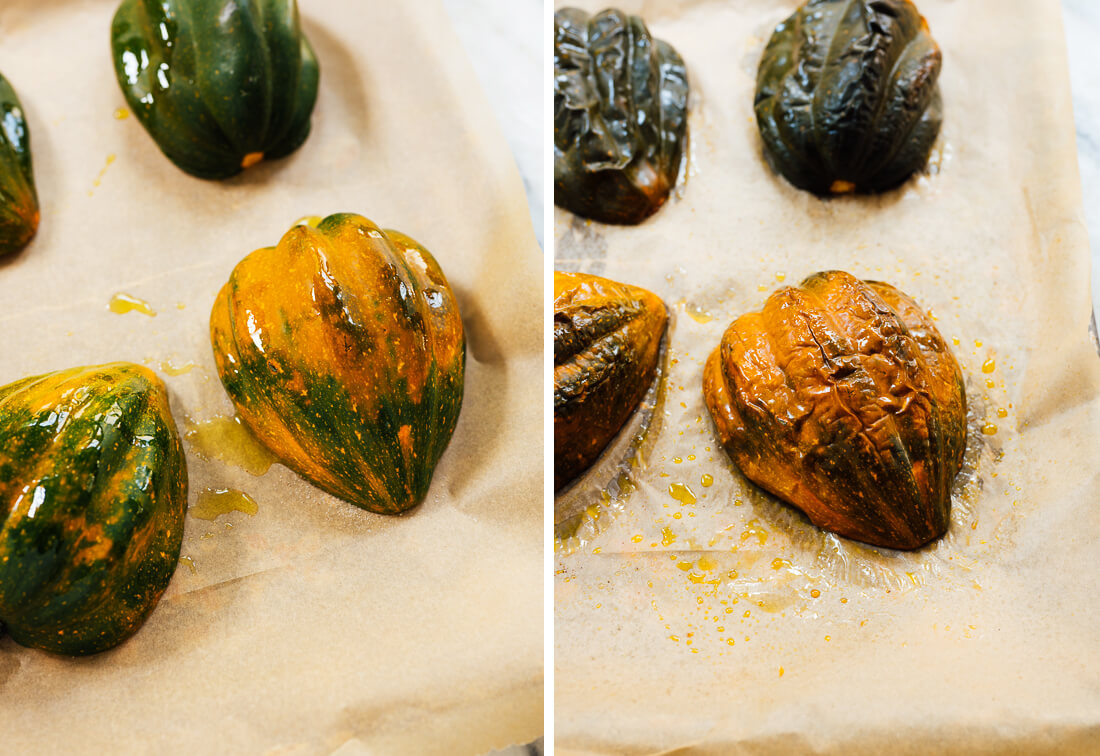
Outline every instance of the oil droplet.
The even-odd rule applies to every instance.
[[[729,638],[728,640],[727,638],[727,644],[731,646],[735,645],[735,641],[733,638]]]
[[[952,344],[956,346],[960,345],[960,341],[958,337],[953,337],[952,340]]]
[[[170,360],[165,360],[160,362],[159,366],[161,370],[168,375],[173,376],[177,376],[185,374],[191,371],[196,367],[195,363],[189,361],[181,365],[177,365]]]
[[[1004,408],[997,408],[997,416],[1000,418],[1007,418],[1009,412]]]
[[[704,577],[701,573],[691,572],[688,576],[690,582],[694,584],[702,584],[704,581]]]
[[[671,483],[668,490],[671,497],[681,502],[682,505],[694,505],[696,502],[696,497],[689,487],[680,483]]]
[[[814,598],[819,598],[821,594],[819,589],[812,589],[810,592],[811,597]]]
[[[791,567],[791,562],[788,560],[776,557],[771,564],[773,570],[780,570],[786,568]]]
[[[638,543],[642,542],[643,538],[644,537],[640,534],[639,534],[632,537],[631,540],[634,543]]]
[[[196,504],[189,509],[189,515],[200,519],[212,521],[223,515],[236,511],[242,512],[251,516],[258,512],[258,504],[249,496],[243,492],[231,489],[215,489],[207,488],[200,493]]]
[[[989,422],[985,422],[981,428],[981,432],[985,435],[991,436],[996,434],[998,430],[997,426],[994,424]]]
[[[680,464],[683,461],[681,457],[678,456],[673,458],[673,462],[676,464]]]
[[[686,309],[687,314],[694,320],[699,323],[704,324],[713,320],[713,316],[709,312],[690,307]]]
[[[111,164],[116,160],[116,154],[109,154],[106,159],[106,163],[104,167],[93,182],[93,186],[98,187],[101,185],[102,180]]]
[[[136,311],[150,317],[155,317],[156,313],[147,302],[125,293],[119,292],[111,297],[108,307],[111,311],[117,314],[124,314],[132,311]]]
[[[701,477],[701,487],[710,487],[713,483],[713,477],[709,474],[703,474]]]
[[[786,276],[785,272],[776,272],[775,277],[778,282],[782,282],[785,280]]]
[[[716,561],[711,557],[704,555],[699,558],[698,563],[699,570],[707,571],[713,570],[717,565]]]
[[[748,527],[742,532],[740,537],[742,541],[746,541],[755,536],[761,545],[765,544],[767,537],[767,531],[760,526],[758,520],[754,519],[748,523]]]
[[[995,371],[996,365],[995,361],[992,357],[983,362],[981,369],[983,373],[992,373]]]
[[[176,306],[178,310],[183,310],[186,308],[186,304],[181,301],[176,303]]]
[[[195,564],[193,560],[190,556],[180,556],[179,561],[185,563],[188,567],[192,575],[197,574],[197,570]]]
[[[303,225],[315,228],[321,223],[323,219],[321,216],[313,215],[309,216],[304,216],[296,221],[292,226],[301,226]]]
[[[691,454],[686,458],[690,461],[694,461],[696,459],[696,455],[692,454]]]
[[[667,527],[662,528],[662,545],[667,547],[676,542],[676,535],[672,532],[670,528],[666,526]]]
[[[831,641],[831,636],[829,635],[825,635],[823,639],[827,642]]]
[[[987,388],[991,389],[995,388],[996,384],[996,382],[992,379],[986,379],[985,384]]]
[[[184,434],[194,453],[204,460],[218,459],[229,464],[239,467],[256,476],[264,475],[275,461],[275,457],[254,438],[237,417],[216,416],[210,420],[196,423],[189,423],[189,430]]]
[[[778,676],[781,677],[783,676],[785,672],[784,668],[780,665],[778,673]]]
[[[979,340],[975,340],[973,345],[977,348],[980,348],[983,344],[983,342]]]
[[[117,120],[124,120],[129,117],[130,113],[126,108],[118,108],[114,113],[114,118]]]

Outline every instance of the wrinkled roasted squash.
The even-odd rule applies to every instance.
[[[949,524],[952,484],[962,462],[966,438],[966,400],[964,384],[958,364],[928,315],[910,298],[887,283],[861,281],[844,272],[832,271],[811,275],[798,288],[786,287],[771,294],[761,311],[743,315],[733,322],[704,366],[704,397],[724,447],[748,479],[804,512],[819,527],[859,541],[897,549],[915,549],[944,534]]]
[[[555,489],[560,490],[589,467],[624,425],[652,384],[657,368],[660,343],[667,326],[667,311],[663,302],[654,294],[644,289],[585,274],[554,272],[554,433]]]
[[[777,27],[768,44],[758,70],[754,109],[769,161],[795,186],[823,195],[852,192],[877,192],[893,188],[925,165],[942,123],[942,101],[938,85],[942,55],[924,20],[910,0],[810,0]]]

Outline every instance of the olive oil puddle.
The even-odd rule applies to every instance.
[[[150,317],[155,317],[157,313],[153,309],[147,302],[124,292],[118,292],[112,296],[108,304],[108,309],[112,312],[118,314],[125,314],[131,312],[137,312]]]
[[[599,459],[574,483],[554,498],[556,548],[568,553],[585,544],[602,530],[601,522],[623,510],[625,501],[636,488],[638,475],[646,469],[646,458],[661,430],[669,369],[669,328],[662,338],[655,378],[641,402],[626,424],[604,450]]]
[[[218,460],[242,469],[254,476],[263,476],[277,459],[255,439],[237,416],[216,416],[209,420],[196,422],[188,419],[188,429],[184,435],[194,453],[202,459],[209,461]]]
[[[257,514],[259,508],[257,502],[244,492],[233,489],[220,489],[206,488],[199,495],[196,503],[189,508],[188,514],[193,517],[204,520],[213,521],[222,516],[237,512],[241,512],[250,516]]]

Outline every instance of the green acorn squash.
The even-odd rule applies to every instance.
[[[0,75],[0,257],[19,250],[26,246],[36,233],[39,222],[39,206],[33,174],[29,132],[22,107],[18,97],[7,79]]]
[[[464,394],[465,336],[453,292],[433,255],[410,238],[351,213],[327,217],[316,226],[297,225],[275,247],[256,250],[239,263],[217,297],[211,316],[211,338],[219,375],[243,422],[278,459],[319,488],[374,513],[398,514],[419,504],[425,498],[435,466],[454,432]]]
[[[811,275],[797,288],[788,287],[771,294],[761,311],[741,316],[727,329],[718,348],[710,355],[704,370],[704,396],[720,438],[731,458],[751,481],[802,510],[818,527],[870,544],[900,549],[915,549],[944,534],[949,524],[952,484],[962,462],[966,438],[966,395],[959,365],[927,314],[909,297],[886,283],[861,281],[844,272],[832,271]]]
[[[942,101],[938,85],[942,56],[924,20],[910,0],[810,0],[775,29],[759,66],[754,108],[769,162],[794,185],[821,195],[854,191],[877,192],[893,188],[925,165],[942,123]]]
[[[554,141],[555,203],[571,212],[606,223],[637,224],[658,210],[666,201],[678,178],[687,137],[687,105],[689,90],[686,68],[678,53],[667,42],[653,39],[641,18],[611,8],[591,17],[581,9],[565,8],[555,12],[555,127]]]
[[[27,378],[0,388],[0,624],[21,645],[69,655],[91,654],[114,647],[134,633],[151,613],[168,584],[178,561],[187,502],[186,459],[170,412],[165,387],[151,371],[137,365],[118,363],[94,367],[83,367]]]
[[[131,108],[165,155],[184,171],[201,178],[218,179],[232,176],[262,160],[284,157],[298,148],[307,138],[318,90],[319,70],[313,50],[301,31],[296,0],[124,0],[115,14],[111,32],[113,58],[118,81]]]
[[[660,298],[645,289],[586,274],[554,272],[554,447],[555,489],[560,490],[588,468],[620,430],[646,394],[655,377],[661,340],[667,327],[667,310]]]

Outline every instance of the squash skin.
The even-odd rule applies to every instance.
[[[462,404],[465,361],[465,336],[454,295],[440,267],[428,251],[402,233],[381,229],[363,216],[337,213],[316,226],[297,225],[274,247],[255,251],[239,263],[217,297],[211,316],[211,338],[219,375],[243,422],[279,460],[321,489],[371,512],[394,515],[415,507],[425,498],[435,466],[453,434]]]
[[[111,31],[112,51],[117,79],[131,109],[165,155],[183,171],[200,178],[221,179],[232,176],[262,159],[280,159],[297,149],[307,138],[318,90],[319,69],[313,49],[301,31],[296,0],[124,0],[115,14]]]
[[[928,31],[927,23],[910,0],[810,0],[775,29],[759,66],[754,107],[767,158],[794,186],[822,195],[849,192],[881,192],[897,186],[925,165],[942,123],[942,100],[938,84],[943,55]]]
[[[560,490],[591,466],[626,422],[646,393],[655,378],[661,341],[667,326],[667,309],[658,296],[644,289],[586,274],[554,272],[554,439],[555,491]]]
[[[33,172],[29,131],[22,106],[16,93],[7,79],[0,75],[0,257],[22,250],[35,235],[39,224],[40,212]]]
[[[112,648],[136,632],[157,604],[177,566],[187,505],[187,472],[184,454],[162,382],[148,369],[123,362],[95,367],[83,367],[27,378],[0,388],[0,576],[0,623],[18,644],[66,655],[86,655]]]
[[[705,365],[703,390],[707,405],[728,455],[751,481],[805,512],[816,526],[872,545],[913,550],[944,534],[949,526],[951,485],[962,463],[966,440],[966,399],[963,378],[956,360],[930,319],[912,299],[886,283],[861,281],[841,271],[812,274],[797,288],[788,287],[772,293],[761,311],[743,315],[732,323]]]
[[[663,206],[677,180],[687,137],[686,113],[689,90],[686,68],[678,53],[667,43],[652,38],[642,19],[610,8],[592,17],[578,9],[566,8],[555,12],[555,204],[579,215],[609,224],[638,224]]]

